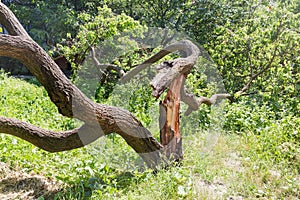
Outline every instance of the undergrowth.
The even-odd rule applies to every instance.
[[[10,135],[0,134],[0,162],[6,163],[11,167],[21,171],[39,174],[60,182],[61,190],[53,194],[51,199],[165,199],[252,199],[256,198],[265,199],[300,199],[299,150],[299,133],[300,121],[298,116],[285,116],[280,119],[273,119],[263,115],[264,109],[255,108],[261,112],[251,113],[244,104],[226,105],[227,107],[233,106],[227,114],[228,121],[232,122],[231,129],[227,122],[225,129],[221,128],[194,129],[194,127],[185,126],[183,131],[184,159],[181,166],[174,167],[154,173],[146,168],[140,157],[118,136],[101,138],[87,147],[59,153],[49,153],[39,149],[28,143]],[[44,128],[54,130],[65,130],[77,127],[79,122],[64,117],[60,115],[42,87],[21,80],[10,78],[2,74],[0,78],[0,116],[11,117],[26,121]],[[255,119],[262,120],[262,125],[253,127]],[[45,195],[36,198],[46,199],[51,197]],[[193,116],[202,117],[201,114]],[[247,114],[248,118],[244,118]]]

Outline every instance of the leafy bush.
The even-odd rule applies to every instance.
[[[226,112],[225,116],[226,118],[224,125],[224,129],[231,132],[240,133],[251,131],[257,132],[261,129],[266,127],[275,120],[275,114],[273,110],[267,105],[261,105],[257,104],[255,98],[245,101],[241,101],[237,103],[227,104],[225,108]],[[251,101],[251,103],[249,102],[247,101]]]
[[[260,159],[268,160],[272,160],[276,163],[283,164],[291,168],[293,168],[300,172],[300,118],[288,116],[282,119],[277,121],[262,129],[261,128],[257,137],[256,135],[258,143],[255,149],[258,154]]]

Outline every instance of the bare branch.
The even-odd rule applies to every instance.
[[[258,77],[264,73],[269,69],[271,68],[274,61],[277,55],[278,46],[275,46],[272,56],[270,60],[261,70],[254,74],[253,75],[253,71],[252,62],[248,51],[248,59],[250,63],[251,76],[248,82],[244,85],[242,89],[235,93],[237,94],[234,95],[239,96],[240,96],[249,89],[253,81]],[[280,21],[280,23],[278,27],[277,28],[275,37],[274,42],[275,43],[277,43],[282,26],[282,21]],[[250,49],[249,50],[250,52]]]
[[[188,92],[188,90],[184,88],[184,89],[181,90],[181,100],[189,106],[185,113],[185,115],[187,115],[191,114],[191,112],[198,110],[201,104],[205,104],[209,106],[210,106],[216,103],[217,100],[222,99],[227,99],[232,100],[232,96],[229,94],[223,93],[225,94],[215,94],[213,95],[209,98],[201,96],[202,97],[196,97],[192,94]]]
[[[125,73],[122,68],[116,65],[110,64],[102,64],[98,61],[95,51],[94,47],[91,47],[92,53],[92,58],[95,64],[99,69],[101,73],[105,74],[106,73],[102,70],[108,69],[106,70],[113,70],[117,72],[118,72],[119,76],[119,77],[123,77],[125,74]]]
[[[241,90],[236,93],[237,96],[240,96],[249,89],[252,83],[257,77],[261,75],[269,69],[271,68],[276,56],[277,48],[277,46],[276,46],[273,52],[272,58],[271,59],[265,67],[255,74],[251,76],[251,78],[249,80],[244,86]]]

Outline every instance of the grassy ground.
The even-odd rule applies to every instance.
[[[223,131],[199,131],[195,132],[191,130],[186,133],[183,138],[185,158],[181,167],[172,167],[167,170],[162,170],[155,174],[145,168],[139,156],[118,136],[105,137],[84,148],[60,153],[48,153],[35,147],[28,143],[11,136],[0,134],[0,199],[116,199],[265,199],[300,199],[300,178],[298,166],[283,159],[279,161],[264,153],[263,149],[269,140],[268,135],[258,135],[250,132],[239,134],[229,134]],[[41,87],[18,80],[2,76],[0,78],[0,116],[14,117],[53,130],[63,130],[75,127],[78,122],[65,118],[58,114],[56,108],[50,101],[45,92]],[[299,158],[295,158],[295,162],[297,162]]]

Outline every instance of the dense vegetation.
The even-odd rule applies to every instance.
[[[151,171],[144,171],[140,159],[133,150],[129,148],[121,138],[116,136],[102,139],[87,147],[66,152],[51,154],[39,149],[28,143],[11,136],[1,135],[0,145],[2,149],[0,162],[4,162],[27,173],[36,173],[60,181],[62,191],[56,194],[56,199],[82,199],[87,196],[93,199],[110,199],[114,198],[127,199],[156,198],[160,199],[197,198],[222,199],[226,197],[233,197],[254,198],[258,197],[273,198],[287,198],[294,199],[299,198],[300,187],[299,182],[299,118],[288,116],[276,121],[266,119],[266,108],[256,108],[255,112],[251,112],[245,103],[231,105],[226,103],[226,107],[232,111],[226,115],[228,119],[236,121],[232,125],[232,133],[222,130],[215,124],[208,131],[195,126],[184,126],[184,140],[185,158],[181,166],[161,171],[154,175]],[[55,107],[51,102],[43,88],[2,74],[0,81],[1,107],[0,112],[2,116],[16,117],[39,126],[55,130],[64,130],[74,127],[78,123],[58,115]],[[263,119],[269,125],[259,131],[257,125],[255,129],[255,119]],[[242,125],[247,127],[237,135],[234,128]],[[212,116],[220,114],[218,109],[211,112]],[[201,119],[192,117],[188,120],[201,121]]]
[[[135,114],[153,133],[158,133],[157,127],[152,124],[157,123],[157,102],[150,98],[151,91],[147,84],[148,79],[141,81],[134,80],[128,85],[116,86],[119,76],[114,70],[109,77],[91,86],[84,85],[79,73],[86,65],[79,65],[85,60],[91,47],[110,44],[110,48],[119,48],[117,54],[109,55],[105,61],[122,67],[125,72],[171,41],[164,38],[153,46],[147,46],[146,51],[141,52],[140,47],[132,40],[125,40],[128,36],[136,38],[151,32],[150,26],[168,28],[168,36],[176,36],[173,30],[182,31],[205,49],[209,55],[202,59],[187,80],[191,91],[197,95],[209,96],[221,90],[232,94],[235,98],[234,102],[224,101],[213,107],[202,106],[199,110],[187,117],[182,116],[181,121],[184,140],[185,157],[182,166],[160,171],[156,175],[144,169],[140,159],[117,135],[103,138],[88,147],[63,153],[49,154],[21,140],[1,134],[0,139],[1,156],[0,161],[26,172],[34,172],[60,181],[62,190],[53,196],[57,199],[81,199],[85,197],[109,199],[113,198],[128,199],[140,199],[146,196],[150,199],[188,199],[261,198],[295,199],[300,198],[300,73],[300,37],[299,33],[300,21],[300,3],[296,1],[213,1],[165,0],[139,1],[135,0],[91,1],[29,0],[25,1],[1,1],[10,6],[32,37],[52,55],[65,55],[72,64],[74,72],[73,81],[82,87],[85,93],[93,97],[95,101],[124,107]],[[53,130],[67,130],[75,127],[80,123],[60,116],[44,90],[35,80],[27,82],[8,77],[2,73],[0,77],[0,116],[13,117]],[[122,46],[109,42],[114,35],[124,42]],[[251,86],[241,93],[237,93],[250,81]],[[216,78],[215,71],[219,71],[223,79]],[[38,16],[41,20],[32,20]]]

